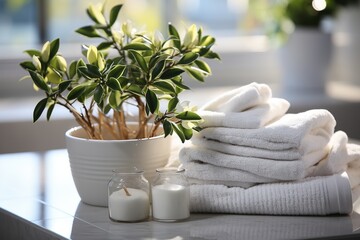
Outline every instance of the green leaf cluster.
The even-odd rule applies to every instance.
[[[197,81],[203,82],[211,73],[211,69],[205,59],[220,59],[219,55],[211,50],[216,41],[213,36],[203,34],[203,30],[193,25],[188,28],[183,38],[178,31],[170,22],[168,26],[167,39],[158,33],[136,32],[129,22],[120,23],[121,29],[114,28],[123,5],[119,4],[111,8],[107,15],[104,10],[104,5],[100,8],[90,4],[86,11],[93,24],[78,28],[76,32],[86,37],[100,39],[99,45],[82,45],[82,51],[84,58],[68,63],[59,52],[60,39],[45,43],[42,50],[29,50],[25,51],[32,59],[20,64],[29,74],[34,84],[34,88],[44,92],[45,96],[35,107],[33,117],[35,123],[47,108],[47,119],[49,120],[55,105],[60,105],[68,109],[79,123],[88,131],[90,136],[96,138],[93,128],[95,124],[124,123],[126,104],[136,105],[139,111],[139,128],[144,127],[150,121],[154,121],[155,129],[162,123],[165,136],[174,132],[184,141],[191,138],[193,130],[199,130],[197,123],[202,120],[195,112],[189,111],[178,112],[177,108],[179,101],[178,95],[183,91],[190,89],[183,80],[184,73]],[[168,107],[163,111],[160,107],[160,102],[166,102]],[[155,132],[136,137],[153,136]],[[75,103],[79,103],[83,108],[78,110]],[[94,109],[98,112],[96,116]],[[194,127],[184,127],[190,125]]]

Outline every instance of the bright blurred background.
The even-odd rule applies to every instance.
[[[288,97],[293,106],[292,111],[299,111],[307,108],[320,107],[332,109],[340,120],[340,128],[348,130],[355,138],[360,138],[360,130],[356,123],[360,118],[357,114],[360,103],[360,4],[358,0],[306,0],[312,4],[310,10],[324,11],[324,1],[328,11],[332,1],[337,4],[336,14],[324,21],[325,28],[332,33],[332,45],[331,66],[328,70],[325,93],[309,93],[300,91],[288,92],[282,90],[283,81],[281,64],[278,59],[278,50],[285,38],[282,31],[294,31],[294,24],[290,25],[282,18],[288,9],[280,11],[278,7],[292,0],[107,0],[108,6],[120,3],[126,3],[121,13],[121,19],[131,19],[137,27],[152,30],[158,29],[165,33],[169,21],[180,29],[184,29],[191,23],[195,23],[203,27],[205,32],[213,34],[217,40],[215,48],[222,58],[221,62],[211,61],[213,74],[205,84],[194,82],[188,85],[193,87],[194,91],[205,88],[218,89],[234,88],[253,82],[266,83],[273,87],[275,95]],[[80,46],[84,43],[90,43],[88,39],[75,33],[74,30],[91,22],[84,11],[90,2],[98,3],[103,1],[94,0],[0,0],[0,130],[5,140],[0,140],[0,152],[18,144],[18,139],[32,136],[46,126],[54,132],[54,125],[44,125],[38,124],[38,128],[31,124],[32,112],[35,102],[31,100],[40,96],[34,92],[30,81],[22,82],[18,80],[27,73],[18,64],[28,57],[22,52],[26,49],[39,48],[45,41],[61,38],[61,51],[66,58],[81,58]],[[11,136],[15,131],[24,132],[18,136]],[[58,128],[62,131],[68,124]],[[24,147],[25,151],[33,147]],[[303,44],[300,49],[308,47]],[[59,112],[60,119],[63,113]],[[63,134],[59,137],[63,140]]]

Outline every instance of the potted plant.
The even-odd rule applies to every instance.
[[[255,12],[257,6],[255,1],[252,8],[254,13],[258,19],[265,23],[265,28],[272,44],[278,47],[278,53],[282,76],[282,86],[284,94],[302,93],[300,94],[311,93],[320,94],[325,92],[325,85],[328,74],[328,69],[331,61],[332,53],[332,29],[333,21],[340,6],[341,0],[275,0],[267,4],[267,11],[261,14]]]
[[[121,29],[115,28],[122,5],[113,6],[107,14],[104,4],[99,7],[90,4],[86,11],[93,24],[79,28],[76,32],[87,37],[101,40],[98,45],[82,45],[82,52],[85,58],[69,62],[58,52],[60,43],[59,38],[44,44],[41,50],[29,50],[25,51],[32,59],[19,64],[27,71],[36,89],[44,92],[45,97],[37,103],[33,112],[34,123],[46,110],[46,119],[50,119],[55,106],[61,106],[67,108],[80,126],[67,132],[66,136],[71,168],[75,184],[82,200],[87,203],[103,206],[107,205],[107,182],[114,168],[133,166],[144,169],[149,179],[155,173],[155,169],[164,165],[169,155],[170,148],[168,135],[176,133],[182,142],[191,138],[194,130],[199,131],[197,124],[202,119],[190,107],[179,103],[179,93],[190,88],[183,81],[183,73],[201,82],[211,74],[211,69],[203,59],[219,59],[219,55],[211,50],[216,38],[203,34],[202,28],[191,25],[187,30],[182,38],[172,24],[168,24],[168,37],[164,38],[160,32],[151,33],[136,31],[128,21],[121,24]],[[130,124],[131,112],[137,108],[137,120]]]
[[[334,0],[287,0],[274,7],[277,12],[273,26],[269,35],[281,43],[283,43],[279,49],[279,60],[282,72],[282,87],[285,94],[290,94],[297,93],[304,94],[312,93],[321,94],[325,93],[325,86],[332,55],[332,49],[331,18],[335,17],[336,9],[336,4]]]

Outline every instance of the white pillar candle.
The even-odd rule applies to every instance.
[[[127,189],[131,196],[127,196],[124,189],[119,190],[112,193],[109,197],[109,214],[111,219],[118,221],[122,221],[131,222],[138,221],[146,219],[149,215],[149,199],[148,195],[145,191],[131,188],[127,188]]]
[[[189,205],[189,199],[190,197],[189,188],[176,184],[170,184],[166,183],[168,184],[157,185],[152,188],[152,202],[153,218],[161,220],[179,220],[188,218],[190,216]]]

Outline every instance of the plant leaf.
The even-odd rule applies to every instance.
[[[101,77],[101,73],[100,73],[98,68],[97,67],[93,65],[88,64],[85,66],[80,66],[78,67],[78,71],[79,71],[81,75],[89,79],[93,78],[97,78]]]
[[[146,61],[143,56],[139,53],[135,51],[130,50],[129,53],[130,51],[130,53],[134,58],[139,67],[145,72],[149,71],[148,70],[148,67]]]
[[[60,39],[58,38],[50,42],[50,50],[49,61],[56,55],[59,49],[60,43]]]
[[[174,111],[176,107],[179,102],[179,99],[176,97],[175,97],[171,99],[168,104],[168,112],[170,112]]]
[[[124,88],[129,84],[130,80],[128,78],[124,77],[120,77],[119,79],[118,77],[118,80],[122,88]]]
[[[108,49],[108,48],[112,46],[113,43],[111,42],[104,42],[100,43],[97,47],[97,48],[99,51]]]
[[[174,79],[171,79],[172,82],[178,87],[182,89],[184,89],[189,90],[190,88],[179,81]]]
[[[68,100],[71,100],[79,98],[85,91],[86,90],[86,86],[84,85],[79,85],[75,87],[69,92],[69,93],[67,97]]]
[[[124,46],[123,49],[126,50],[134,50],[138,51],[151,50],[151,48],[147,45],[143,43],[139,43],[138,42],[134,43],[130,43]]]
[[[104,91],[103,87],[100,85],[98,85],[95,90],[94,95],[94,99],[97,104],[99,104],[103,101]]]
[[[202,56],[209,59],[216,59],[221,60],[220,56],[216,53],[211,51],[209,51],[204,55]]]
[[[210,66],[204,61],[200,60],[196,60],[195,63],[199,68],[200,69],[204,71],[209,74],[213,73],[211,71],[211,70]]]
[[[153,69],[151,73],[152,79],[155,79],[159,77],[159,76],[163,71],[164,70],[166,61],[164,60],[162,60],[158,62]]]
[[[121,9],[123,5],[121,4],[115,6],[111,9],[110,14],[109,21],[109,25],[112,26],[115,22],[118,16],[119,12]]]
[[[149,89],[148,89],[146,93],[146,104],[149,109],[151,113],[154,113],[157,109],[159,105],[159,101],[155,93]]]
[[[111,91],[109,98],[109,103],[112,108],[117,110],[119,107],[121,103],[121,95],[119,91]]]
[[[194,112],[189,111],[186,111],[182,112],[176,115],[175,117],[182,120],[200,120],[202,119],[199,115]]]
[[[180,38],[179,34],[176,28],[170,23],[169,23],[168,27],[169,35],[176,37],[177,39],[181,39]]]
[[[59,92],[61,93],[65,91],[70,85],[72,81],[71,80],[68,80],[60,82],[59,87]]]
[[[23,69],[28,70],[36,71],[36,67],[34,65],[31,61],[23,61],[25,62],[21,62],[20,65]]]
[[[70,64],[69,68],[68,72],[69,70],[69,75],[70,79],[74,78],[77,73],[77,67],[76,69],[77,63],[77,61],[72,61]]]
[[[44,79],[41,75],[34,71],[30,70],[29,71],[30,75],[35,85],[39,88],[47,92],[49,89],[49,88]]]
[[[209,48],[214,45],[215,41],[215,38],[211,36],[207,35],[207,36],[202,37],[202,39],[201,39],[199,44],[201,45],[199,46],[205,46]]]
[[[27,50],[23,51],[26,53],[31,57],[35,56],[33,55],[37,56],[41,56],[41,52],[38,50],[32,49]]]
[[[122,90],[121,86],[119,82],[116,78],[112,77],[110,77],[106,83],[106,85],[112,89],[113,90],[118,91],[122,91]]]
[[[121,77],[123,74],[126,68],[126,66],[124,65],[117,65],[115,66],[111,69],[111,70],[108,75],[108,78],[111,78],[112,77],[117,79]]]
[[[174,87],[174,86],[166,81],[160,81],[162,80],[158,81],[157,81],[152,84],[152,85],[165,92],[174,93],[175,95],[176,91]]]
[[[56,104],[56,102],[54,101],[48,106],[47,115],[47,121],[49,121],[51,117],[53,111]]]
[[[171,123],[173,129],[179,137],[182,143],[186,142],[185,141],[185,136],[184,134],[178,126],[178,125],[172,122]]]
[[[187,140],[191,139],[193,135],[193,131],[192,129],[188,129],[184,127],[180,124],[179,125],[178,124],[179,128],[183,133],[186,140]]]
[[[179,49],[181,48],[181,43],[179,34],[175,27],[170,23],[169,23],[168,27],[169,35],[173,37],[173,40],[172,40],[175,47]]]
[[[194,67],[186,67],[186,70],[189,75],[193,78],[201,82],[204,82],[204,74],[208,74],[207,73],[198,68]]]
[[[98,8],[95,6],[91,4],[90,5],[87,9],[87,11],[86,11],[88,15],[94,22],[99,24],[101,25],[105,25],[106,23],[105,16],[104,18],[103,11]]]
[[[91,64],[88,64],[86,65],[89,73],[91,73],[91,76],[98,78],[100,78],[102,76],[100,72],[99,67],[96,66]]]
[[[169,135],[171,135],[173,131],[172,128],[171,123],[167,120],[165,119],[163,122],[163,128],[165,136],[166,137]]]
[[[80,28],[75,31],[76,32],[80,34],[90,38],[101,37],[97,30],[94,27],[90,26],[85,26]]]
[[[142,90],[138,85],[132,84],[128,87],[128,88],[127,90],[136,95],[143,96]]]
[[[178,64],[189,64],[195,61],[199,56],[199,54],[191,52],[189,52],[185,54],[184,55],[179,61]]]
[[[162,79],[169,79],[177,76],[180,75],[185,71],[179,68],[170,68],[172,69],[168,69],[165,71],[163,73],[160,77]]]
[[[45,98],[41,100],[40,100],[35,107],[33,113],[33,122],[35,122],[39,119],[43,112],[46,107],[48,99],[49,98]]]

